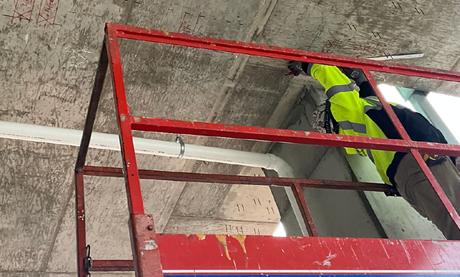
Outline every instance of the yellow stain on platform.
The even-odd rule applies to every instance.
[[[227,259],[230,260],[232,260],[231,259],[228,248],[227,241],[227,235],[215,235],[219,242],[221,243],[225,250]],[[246,235],[230,235],[230,237],[234,238],[238,241],[241,246],[244,253],[247,254],[245,243]]]
[[[246,235],[231,235],[231,237],[235,238],[240,244],[242,248],[244,253],[247,254],[245,246],[245,243]]]
[[[201,234],[184,234],[187,238],[191,236],[195,235],[197,236],[199,240],[204,240],[206,236],[207,235]]]
[[[167,31],[162,31],[167,35],[169,35],[169,32]]]
[[[223,246],[225,250],[227,259],[230,260],[231,260],[229,253],[226,239],[227,237],[227,235],[215,235],[218,240]]]

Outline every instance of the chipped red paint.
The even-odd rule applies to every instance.
[[[324,274],[333,272],[338,275],[351,273],[368,275],[389,273],[394,274],[460,274],[460,243],[451,241],[409,240],[379,239],[345,238],[290,237],[247,236],[244,241],[246,253],[237,239],[227,236],[227,247],[229,252],[230,260],[226,257],[225,249],[214,235],[207,235],[201,241],[197,236],[175,235],[157,235],[163,268],[165,274],[216,274],[220,275],[235,274],[274,274],[276,270],[280,275],[290,275],[296,272],[307,274],[320,273]],[[95,271],[111,262],[112,266],[119,264],[128,268],[130,261],[94,261],[94,267]]]
[[[209,235],[203,240],[199,240],[197,236],[173,235],[163,235],[158,237],[163,267],[164,270],[284,270],[392,270],[400,271],[409,270],[456,270],[460,271],[460,246],[459,242],[441,241],[436,241],[342,238],[285,237],[247,236],[245,240],[246,255],[237,239],[227,236],[227,245],[231,260],[227,260],[224,250],[215,236]],[[329,263],[324,263],[330,256]]]
[[[131,226],[130,233],[133,256],[136,276],[144,276],[161,277],[163,276],[158,243],[154,227],[153,216],[149,214],[131,214],[129,224]]]

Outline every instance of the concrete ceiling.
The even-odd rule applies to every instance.
[[[108,22],[243,41],[360,57],[369,57],[404,53],[423,52],[425,58],[403,61],[411,64],[457,71],[459,56],[459,20],[460,4],[454,1],[341,1],[337,0],[287,1],[192,1],[100,0],[94,1],[8,0],[0,2],[0,120],[77,129],[82,129],[103,37],[104,22]],[[285,77],[285,62],[268,59],[129,41],[120,41],[129,104],[133,115],[280,128],[299,97],[304,84],[311,81],[306,77]],[[0,240],[2,244],[0,274],[23,276],[45,276],[75,272],[73,170],[77,148],[0,139]],[[279,219],[277,211],[273,214],[266,213],[266,208],[277,208],[269,191],[240,186],[175,183],[149,181],[142,183],[147,212],[154,214],[157,230],[161,232],[184,233],[236,233],[228,225],[243,227],[245,235],[257,229],[263,234],[270,234]],[[94,259],[130,258],[127,228],[127,214],[123,183],[117,179],[87,178],[88,214],[88,242],[94,245]],[[139,168],[195,172],[258,175],[260,171],[235,166],[138,155]],[[99,132],[116,133],[116,128],[110,82],[106,82],[95,128]],[[184,136],[184,142],[258,152],[266,152],[268,145],[264,143]],[[379,81],[424,89],[444,89],[446,93],[460,95],[460,91],[451,84],[378,74]],[[88,161],[90,165],[121,166],[120,153],[91,149]],[[260,207],[251,205],[251,213],[237,213],[235,205],[248,202],[248,208],[255,195],[266,202]],[[147,134],[136,132],[136,136],[173,140],[175,135]]]

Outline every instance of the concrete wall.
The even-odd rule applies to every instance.
[[[0,120],[67,128],[82,129],[103,38],[104,23],[109,22],[176,32],[365,58],[411,52],[424,52],[425,58],[403,61],[409,64],[458,71],[460,51],[458,43],[460,21],[456,20],[460,10],[459,1],[399,0],[400,8],[395,8],[391,1],[355,1],[237,0],[233,1],[163,0],[59,0],[8,0],[0,2]],[[287,76],[286,61],[252,57],[121,40],[120,45],[129,103],[134,114],[155,117],[279,128],[300,94],[300,88],[308,82],[308,78]],[[73,169],[77,148],[4,140],[0,142],[0,240],[2,247],[0,254],[0,275],[35,276],[73,275],[75,271]],[[220,184],[213,187],[197,184],[154,182],[142,182],[148,211],[154,214],[158,231],[198,232],[196,221],[215,219],[214,232],[229,232],[220,220],[229,215],[220,208],[236,209],[231,198],[233,187]],[[121,181],[88,179],[88,194],[92,197],[91,242],[98,240],[101,246],[92,250],[100,258],[127,258],[130,254],[127,238],[127,220],[126,201]],[[139,168],[191,172],[242,174],[242,167],[140,156],[138,160]],[[339,154],[320,149],[304,148],[302,157],[288,155],[299,177],[314,176],[322,179],[326,173],[321,165],[328,167],[328,159],[322,161],[323,155],[335,157]],[[107,80],[96,122],[97,132],[117,133],[110,84]],[[184,136],[184,142],[265,153],[269,144]],[[458,94],[458,87],[441,82],[383,75],[377,75],[378,80],[427,90],[434,88]],[[108,151],[90,151],[88,163],[92,165],[120,166],[120,154]],[[308,101],[298,105],[289,118],[291,128],[304,128],[309,115],[303,108],[315,102]],[[174,141],[175,135],[134,133],[138,136],[159,138]],[[351,178],[347,168],[343,166],[334,178]],[[358,211],[367,205],[359,204],[357,195],[352,202]],[[321,232],[330,233],[336,227],[323,225]],[[320,211],[315,211],[318,225],[323,215]],[[319,192],[309,192],[313,199],[320,199]],[[377,233],[370,224],[369,232]]]

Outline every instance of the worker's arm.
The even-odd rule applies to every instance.
[[[355,90],[350,81],[337,67],[315,64],[302,64],[302,71],[319,81],[324,88],[331,104],[331,111],[334,118],[340,126],[339,131],[340,134],[357,136],[370,137],[387,138],[379,127],[365,112],[367,106],[371,109],[377,106],[375,103],[369,102],[359,97],[359,93]],[[390,151],[372,150],[345,148],[348,154],[353,154],[368,155],[375,164],[378,172],[385,183],[391,184],[386,173],[387,168],[394,158],[394,152]],[[290,66],[291,71],[296,68]]]
[[[288,67],[295,76],[297,76],[303,71],[308,75],[318,80],[325,89],[327,95],[331,103],[340,106],[344,109],[352,111],[358,110],[363,107],[363,100],[359,98],[359,94],[355,90],[353,85],[347,76],[342,73],[336,66],[331,66],[316,64],[297,62],[299,61],[289,61]],[[342,112],[346,112],[343,109]]]
[[[359,93],[355,90],[353,85],[347,77],[336,67],[316,64],[313,64],[308,66],[307,74],[318,80],[324,88],[331,104],[331,110],[335,119],[340,125],[345,132],[345,134],[354,135],[362,135],[366,134],[364,123],[364,101],[359,97]],[[350,124],[346,123],[341,124],[341,122],[350,122],[353,128],[350,130]]]
[[[364,119],[364,101],[359,97],[359,93],[355,90],[351,82],[337,67],[315,64],[309,64],[307,68],[306,73],[319,81],[324,88],[331,104],[331,111],[335,119],[338,123],[340,127],[339,132],[341,134],[359,136],[367,136],[367,131]],[[349,154],[354,154],[358,152],[354,149],[348,148],[346,149]]]
[[[305,72],[310,76],[318,80],[325,89],[327,93],[332,87],[343,86],[342,91],[354,90],[351,82],[348,77],[343,74],[336,66],[331,66],[316,64],[308,64]],[[329,93],[327,98],[330,98],[334,95]]]

